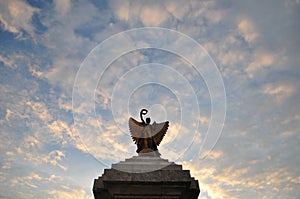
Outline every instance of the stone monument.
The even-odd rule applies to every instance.
[[[169,126],[169,122],[157,123],[150,124],[151,120],[147,117],[145,122],[142,116],[147,114],[147,109],[142,109],[140,113],[141,123],[131,117],[129,120],[129,127],[131,134],[133,140],[137,146],[137,151],[138,155],[115,164],[114,163],[110,169],[105,169],[103,175],[94,181],[93,191],[95,199],[124,199],[128,198],[151,199],[196,199],[200,192],[198,181],[191,177],[189,170],[183,170],[182,166],[161,158],[157,148],[166,133]]]

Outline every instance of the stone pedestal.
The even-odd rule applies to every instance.
[[[165,199],[196,199],[200,192],[198,181],[191,177],[189,170],[182,170],[182,166],[168,161],[157,156],[135,156],[131,158],[116,164],[113,164],[111,169],[105,169],[103,175],[94,181],[93,191],[95,199],[114,199],[137,198],[141,199],[143,198],[152,199],[156,198]]]

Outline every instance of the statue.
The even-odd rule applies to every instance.
[[[146,153],[155,152],[159,154],[158,151],[157,147],[161,142],[168,129],[169,125],[169,121],[163,122],[164,123],[159,123],[153,122],[155,123],[151,124],[150,125],[151,119],[147,117],[145,122],[142,116],[147,114],[149,110],[143,109],[140,112],[140,114],[141,122],[139,122],[133,118],[131,117],[130,116],[129,123],[129,128],[131,135],[132,138],[134,142],[137,146],[137,148],[136,152],[141,155]]]

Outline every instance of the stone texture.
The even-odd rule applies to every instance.
[[[95,199],[99,199],[144,198],[163,198],[167,199],[174,198],[190,199],[197,198],[200,192],[199,188],[198,181],[191,177],[189,170],[182,170],[182,166],[161,158],[158,156],[134,156],[133,158],[127,159],[116,164],[113,164],[111,169],[105,169],[103,175],[94,181],[93,194],[94,192]]]

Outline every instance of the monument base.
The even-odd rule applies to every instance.
[[[182,166],[168,161],[157,156],[136,156],[116,164],[113,164],[111,169],[105,169],[103,175],[94,181],[93,191],[95,199],[114,199],[137,198],[141,199],[145,198],[150,199],[159,199],[157,198],[166,199],[196,199],[200,192],[198,181],[191,177],[189,170],[182,170]]]

